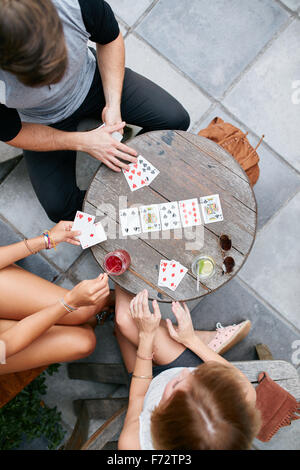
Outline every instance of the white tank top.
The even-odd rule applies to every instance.
[[[139,423],[140,427],[139,431],[140,445],[142,450],[155,450],[153,446],[151,435],[151,415],[153,410],[159,403],[163,394],[165,388],[168,382],[178,375],[185,367],[177,367],[166,370],[162,372],[151,381],[149,388],[145,396],[143,407],[143,410],[139,417]],[[195,369],[193,366],[188,369],[191,371]]]

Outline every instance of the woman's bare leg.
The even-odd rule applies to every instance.
[[[14,355],[6,359],[6,364],[0,365],[0,375],[21,371],[48,365],[59,362],[67,362],[76,360],[87,356],[92,353],[96,345],[96,339],[93,330],[89,325],[75,326],[58,326],[54,325],[25,349]],[[16,321],[6,320],[0,320],[0,333],[15,325]]]
[[[129,306],[131,301],[134,296],[126,292],[116,285],[116,306],[115,311],[116,331],[118,342],[121,334],[136,350],[138,344],[138,330],[130,314]],[[154,358],[156,364],[167,364],[177,358],[186,348],[181,344],[172,339],[169,335],[165,320],[161,320],[161,324],[156,333],[154,344]],[[122,354],[125,353],[123,356],[125,364],[132,364],[133,349],[129,348],[129,344],[123,341],[119,343]],[[203,336],[203,340],[207,343],[214,337],[215,333],[213,332],[205,332],[201,335],[202,332],[198,332],[199,337]]]
[[[53,304],[67,293],[67,289],[65,289],[41,278],[15,265],[12,265],[8,267],[0,270],[0,318],[15,320],[19,320],[40,310],[48,306]],[[64,325],[80,325],[86,322],[97,313],[107,307],[113,301],[109,296],[99,302],[96,306],[82,307],[72,313],[66,315],[57,323]]]

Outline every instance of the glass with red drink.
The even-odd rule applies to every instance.
[[[105,257],[104,262],[104,268],[107,273],[111,275],[121,275],[127,270],[131,263],[131,259],[129,254],[127,251],[123,250],[120,249],[113,252],[108,253]]]

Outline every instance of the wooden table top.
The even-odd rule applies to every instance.
[[[136,294],[146,288],[149,293],[149,298],[163,302],[182,301],[197,299],[212,292],[234,277],[245,262],[255,239],[257,220],[255,196],[245,172],[230,154],[210,140],[187,132],[166,130],[150,132],[134,138],[128,143],[155,166],[161,172],[150,185],[132,193],[123,174],[114,172],[104,165],[100,166],[87,192],[84,204],[84,211],[96,216],[95,221],[103,221],[107,233],[106,219],[112,227],[117,227],[117,236],[91,248],[95,258],[103,269],[103,261],[106,254],[117,249],[124,249],[130,253],[132,263],[128,271],[119,276],[111,276],[112,280],[131,293]],[[200,249],[186,250],[188,240],[195,228],[166,231],[171,236],[167,240],[165,231],[155,232],[124,238],[119,231],[119,210],[134,205],[145,205],[196,198],[213,194],[219,194],[224,217],[224,221],[204,225],[204,246]],[[177,260],[189,270],[175,291],[157,285],[160,259]],[[201,282],[198,292],[196,279],[191,270],[192,260],[200,254],[210,255],[216,262],[216,271],[213,277]],[[219,246],[219,237],[222,233],[228,235],[232,241],[232,249],[225,254],[234,258],[235,266],[232,273],[223,275],[223,256]],[[179,236],[187,230],[190,235]]]

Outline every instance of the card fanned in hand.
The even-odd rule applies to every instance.
[[[77,211],[72,227],[72,231],[79,231],[82,233],[78,238],[80,242],[83,249],[87,248],[107,240],[107,238],[101,222],[94,224],[95,216],[79,211]]]

